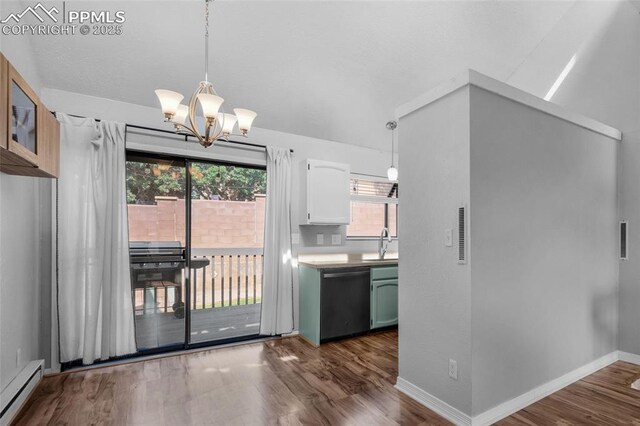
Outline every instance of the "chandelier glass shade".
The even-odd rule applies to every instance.
[[[205,78],[192,95],[187,106],[181,103],[185,96],[180,93],[164,89],[156,89],[155,93],[160,102],[165,121],[173,124],[177,133],[189,135],[196,137],[201,145],[208,147],[218,140],[228,141],[237,123],[240,136],[246,137],[257,114],[249,109],[234,108],[234,114],[225,113],[222,107],[224,99],[216,94],[212,84],[208,80],[209,8],[209,0],[205,0]],[[198,106],[202,112],[202,118],[198,114]]]

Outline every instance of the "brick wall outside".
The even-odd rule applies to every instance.
[[[263,246],[265,215],[265,195],[256,195],[256,201],[194,200],[192,204],[192,243],[194,248],[258,248]],[[156,205],[128,205],[129,223],[130,241],[181,241],[184,245],[185,233],[185,200],[174,197],[156,197]],[[348,227],[348,236],[378,236],[383,226],[384,205],[353,202],[352,207],[352,216],[354,223]],[[393,205],[389,207],[389,221],[392,233],[395,234],[396,210]]]
[[[263,246],[265,211],[265,199],[264,195],[258,195],[254,201],[194,200],[192,204],[192,248],[258,248]],[[129,226],[129,240],[134,241],[180,241],[185,244],[185,200],[174,197],[156,197],[156,205],[140,205],[128,204]]]

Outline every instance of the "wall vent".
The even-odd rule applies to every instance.
[[[466,237],[467,228],[466,223],[466,208],[463,204],[458,210],[458,264],[466,264],[467,260],[466,251],[467,251],[466,242],[467,238]]]
[[[628,260],[628,221],[620,221],[620,260]]]

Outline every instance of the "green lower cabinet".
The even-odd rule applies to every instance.
[[[398,324],[398,288],[397,267],[383,269],[386,271],[373,271],[384,268],[372,268],[371,293],[371,306],[370,310],[371,320],[371,329],[374,329]],[[377,276],[384,279],[375,279]]]

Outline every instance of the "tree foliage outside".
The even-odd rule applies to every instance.
[[[192,188],[192,199],[246,201],[254,200],[256,194],[266,194],[266,170],[223,165],[203,164],[191,164]],[[132,204],[143,204],[154,205],[156,196],[172,196],[183,198],[185,194],[186,184],[186,175],[185,168],[172,166],[168,164],[156,164],[133,161],[128,161],[126,165],[127,195],[127,203]]]

